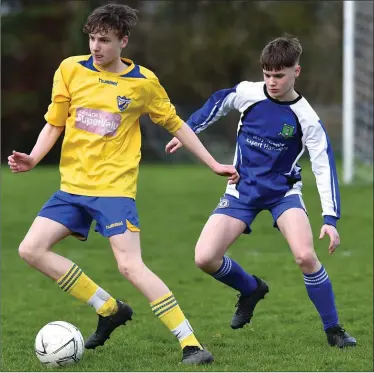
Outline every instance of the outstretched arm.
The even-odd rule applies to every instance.
[[[240,105],[236,86],[231,89],[225,89],[218,91],[211,96],[201,108],[191,115],[187,122],[188,126],[197,134],[219,119],[230,111],[234,109],[240,110]],[[183,142],[175,136],[166,146],[165,150],[167,154],[171,154],[175,152],[183,146]]]
[[[8,163],[13,173],[25,172],[30,170],[38,164],[51,149],[65,128],[65,124],[69,114],[70,98],[70,94],[67,85],[65,84],[64,73],[71,71],[69,65],[69,59],[65,59],[61,64],[54,74],[51,103],[45,116],[46,124],[41,131],[34,147],[30,154],[22,153],[14,151],[12,153],[8,158]]]
[[[8,164],[10,168],[13,173],[25,172],[30,170],[36,166],[44,157],[51,149],[63,131],[64,127],[59,126],[59,127],[47,123],[43,128],[39,135],[36,143],[33,149],[30,154],[22,153],[14,151],[8,158]]]
[[[153,122],[162,126],[168,130],[177,139],[183,143],[189,151],[190,151],[217,174],[223,176],[228,176],[230,184],[237,183],[239,179],[239,175],[234,166],[230,165],[222,165],[215,160],[205,148],[196,135],[193,130],[176,115],[175,107],[171,103],[164,89],[159,83],[157,78],[149,79],[150,99],[147,106],[147,110]]]
[[[234,166],[230,165],[223,165],[217,162],[206,149],[200,141],[196,135],[186,123],[183,123],[181,127],[176,131],[174,133],[175,137],[184,144],[184,146],[217,174],[223,176],[228,176],[229,182],[231,184],[237,183],[239,179],[239,175]]]
[[[195,133],[198,133],[205,129],[210,125],[215,122],[223,116],[227,115],[229,111],[230,111],[236,108],[239,110],[238,104],[237,103],[238,99],[238,95],[236,89],[237,85],[236,87],[229,89],[225,89],[215,92],[206,102],[201,108],[191,115],[187,122],[187,123]]]

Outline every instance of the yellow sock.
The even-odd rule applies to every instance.
[[[202,347],[194,335],[193,330],[187,319],[186,319],[173,294],[170,292],[149,304],[152,310],[155,314],[162,322],[178,339],[182,349],[186,346],[197,346],[202,349]]]
[[[69,293],[76,298],[85,302],[95,308],[96,312],[102,316],[108,316],[116,312],[118,308],[116,300],[112,297],[95,283],[87,276],[83,272],[75,263],[61,278],[57,280],[57,283],[61,289]]]

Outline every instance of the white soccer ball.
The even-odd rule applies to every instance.
[[[84,349],[84,342],[81,332],[73,325],[64,321],[55,321],[47,324],[37,334],[34,347],[36,355],[42,364],[48,367],[61,367],[77,363],[82,357]]]

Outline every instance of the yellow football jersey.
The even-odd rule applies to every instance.
[[[104,71],[94,64],[91,55],[68,57],[61,64],[55,73],[52,92],[52,101],[45,116],[47,122],[55,126],[65,126],[65,133],[61,153],[60,167],[61,177],[61,190],[69,193],[90,196],[119,196],[135,198],[140,157],[141,137],[139,121],[140,116],[148,114],[153,122],[164,127],[172,133],[180,128],[183,122],[178,116],[166,93],[154,73],[128,59],[122,59],[129,67],[119,74]]]

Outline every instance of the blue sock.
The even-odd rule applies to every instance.
[[[224,255],[223,262],[219,270],[212,274],[211,275],[217,280],[229,286],[234,289],[239,291],[243,295],[248,295],[254,291],[257,287],[257,282],[255,278],[249,274],[244,271],[241,266],[229,257]]]
[[[320,270],[315,273],[311,274],[304,274],[304,280],[309,297],[314,304],[322,320],[324,329],[325,330],[338,324],[338,317],[336,308],[334,300],[334,294],[332,289],[332,285],[326,272],[323,265]]]

